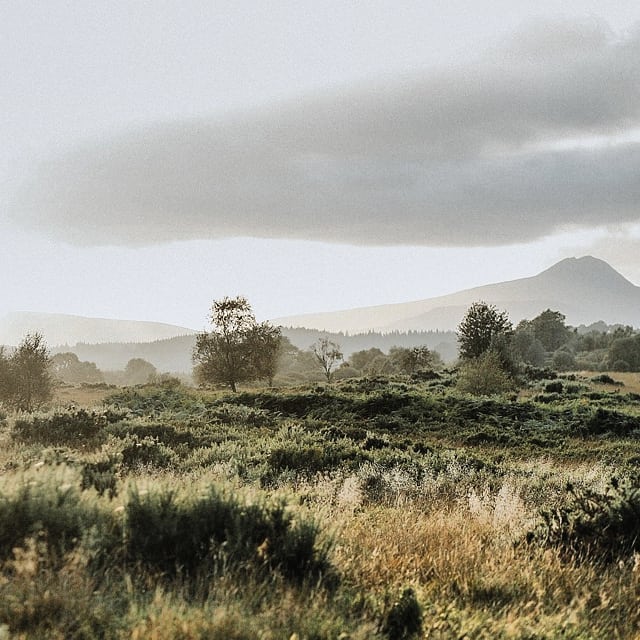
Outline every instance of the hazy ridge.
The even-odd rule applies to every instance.
[[[602,320],[609,324],[627,324],[640,327],[640,288],[631,283],[604,261],[590,256],[579,258],[567,258],[535,276],[477,287],[442,296],[412,302],[368,307],[340,311],[276,318],[274,322],[286,326],[302,326],[320,330],[349,332],[455,330],[466,310],[474,301],[481,300],[494,304],[507,311],[515,325],[521,319],[534,317],[547,308],[562,311],[571,325],[589,324]]]

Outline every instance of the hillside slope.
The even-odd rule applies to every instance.
[[[17,345],[26,333],[41,332],[50,346],[73,345],[77,343],[150,342],[195,333],[192,329],[163,323],[85,317],[65,314],[53,314],[29,312],[13,312],[0,319],[0,344]]]
[[[640,327],[640,288],[631,283],[604,261],[590,256],[579,258],[567,258],[535,276],[472,288],[451,294],[413,302],[360,308],[342,311],[277,318],[273,322],[286,326],[296,326],[329,331],[362,332],[371,331],[408,331],[455,330],[469,305],[479,300],[494,304],[507,311],[514,323],[524,318],[533,318],[548,307],[566,314],[568,325],[590,324],[602,320],[610,324],[620,323]]]

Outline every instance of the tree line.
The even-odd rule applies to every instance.
[[[315,372],[330,383],[335,377],[350,377],[365,374],[411,373],[440,366],[442,362],[438,354],[424,346],[410,348],[392,347],[386,355],[378,347],[354,352],[349,360],[345,359],[340,345],[326,337],[320,337],[306,350],[300,350],[282,335],[281,329],[266,322],[258,323],[246,298],[240,296],[233,298],[226,297],[213,303],[210,314],[211,330],[198,335],[193,352],[195,381],[201,384],[223,384],[236,391],[239,383],[262,380],[272,387],[276,373],[296,379],[296,375],[308,380]]]
[[[201,385],[223,385],[235,392],[242,383],[261,381],[272,387],[276,378],[287,383],[376,375],[433,373],[444,366],[439,354],[426,346],[406,347],[392,346],[387,353],[376,347],[356,351],[346,360],[340,344],[323,335],[305,350],[299,349],[283,336],[281,329],[266,322],[258,323],[246,298],[239,296],[213,301],[210,314],[211,329],[197,335],[192,354],[194,380]],[[530,320],[523,320],[514,328],[506,313],[480,300],[469,307],[456,332],[460,362],[459,386],[463,390],[481,393],[483,388],[507,389],[523,367],[547,367],[563,371],[578,369],[629,371],[640,371],[640,334],[630,327],[579,329],[566,325],[564,314],[549,308]],[[105,382],[107,376],[91,362],[82,362],[74,353],[61,353],[51,356],[42,335],[36,333],[27,335],[16,349],[10,353],[0,346],[0,403],[28,412],[50,399],[55,381],[72,384]],[[111,382],[121,385],[133,385],[161,381],[166,374],[159,374],[152,364],[141,358],[131,358],[122,372],[109,372]]]

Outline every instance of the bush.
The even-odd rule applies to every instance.
[[[12,496],[0,495],[0,559],[8,559],[14,548],[23,544],[27,538],[46,536],[51,551],[60,555],[76,546],[82,538],[83,534],[100,524],[102,517],[97,508],[91,508],[81,501],[79,493],[76,488],[67,483],[59,485],[50,481],[46,484],[33,482],[23,484]]]
[[[624,386],[623,382],[615,380],[606,374],[602,374],[592,377],[591,381],[595,383],[606,384],[618,386]]]
[[[545,385],[544,390],[547,393],[562,393],[563,389],[563,384],[559,379],[554,381],[550,382]]]
[[[461,367],[456,386],[459,391],[476,395],[492,395],[502,393],[512,388],[512,382],[503,368],[499,355],[489,350],[477,358],[466,361]]]
[[[247,563],[280,571],[286,577],[300,581],[310,578],[318,578],[329,569],[326,547],[320,547],[317,542],[318,530],[313,523],[305,521],[295,522],[282,503],[271,505],[244,504],[233,498],[223,496],[213,487],[206,494],[180,501],[174,492],[166,490],[143,495],[133,489],[126,504],[124,537],[127,562],[140,563],[168,574],[180,573],[190,575],[200,571],[210,571],[217,562],[243,565]]]
[[[52,446],[73,446],[77,447],[96,446],[105,439],[106,435],[104,430],[107,425],[122,419],[122,415],[109,410],[97,413],[81,409],[73,411],[57,413],[33,418],[16,420],[13,429],[12,437],[20,442],[39,443]]]
[[[125,439],[125,445],[122,450],[121,454],[122,458],[122,466],[127,469],[136,469],[142,467],[169,468],[175,461],[175,454],[171,449],[153,437],[146,437],[140,438],[136,436],[131,436]]]
[[[544,523],[536,530],[527,535],[529,541],[539,540],[544,545],[558,548],[566,554],[579,560],[588,560],[611,562],[628,556],[640,550],[640,475],[620,483],[616,478],[612,478],[605,492],[601,493],[587,489],[578,489],[571,485],[567,486],[567,505],[551,511],[542,512]]]
[[[96,490],[101,497],[107,492],[110,499],[116,497],[117,493],[117,476],[118,460],[114,457],[107,458],[93,462],[88,462],[83,465],[81,475],[81,487],[82,491],[92,488]]]
[[[630,366],[628,362],[624,360],[617,360],[613,363],[612,368],[615,371],[622,372],[626,372],[630,371]]]
[[[553,353],[552,363],[554,368],[560,371],[565,371],[572,370],[576,368],[576,363],[574,355],[570,352],[562,348]]]
[[[23,484],[11,495],[0,495],[0,560],[8,560],[15,549],[31,538],[46,540],[53,557],[62,559],[64,553],[82,545],[87,549],[94,567],[102,573],[106,566],[136,566],[157,573],[190,577],[210,573],[214,569],[231,565],[241,568],[276,570],[289,579],[301,582],[331,575],[327,545],[318,543],[319,528],[309,520],[295,520],[282,503],[247,504],[221,494],[213,487],[203,494],[193,494],[180,498],[174,491],[164,490],[144,493],[131,489],[122,515],[117,511],[100,509],[96,501],[92,507],[70,483],[59,486],[49,479],[49,483],[31,482]]]
[[[401,596],[391,607],[385,617],[383,627],[383,631],[390,640],[408,640],[420,634],[422,630],[422,612],[413,589],[408,588],[403,591]]]

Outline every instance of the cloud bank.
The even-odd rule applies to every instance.
[[[618,37],[603,23],[592,21],[584,23],[532,24],[467,66],[427,72],[422,76],[391,78],[219,120],[202,119],[155,125],[92,144],[41,165],[11,204],[10,217],[79,245],[146,245],[178,240],[241,236],[306,239],[372,245],[487,246],[529,241],[571,227],[592,227],[640,220],[640,142],[627,135],[640,128],[640,27]]]

